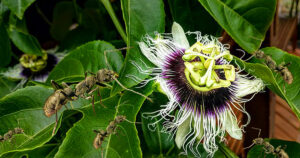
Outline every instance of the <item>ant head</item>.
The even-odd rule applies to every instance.
[[[24,133],[24,130],[21,128],[18,127],[14,129],[15,133],[19,134]]]
[[[118,74],[115,72],[111,70],[105,69],[100,69],[96,74],[97,81],[100,82],[109,82],[114,80],[114,78],[118,78]]]
[[[115,120],[118,122],[122,122],[122,121],[126,120],[126,116],[122,115],[118,115],[120,116],[117,116]]]
[[[262,144],[264,142],[263,138],[257,138],[252,141],[256,144]]]
[[[68,88],[64,88],[64,92],[67,96],[71,96],[75,95],[75,94],[72,88],[70,87],[66,87]]]
[[[62,82],[62,85],[64,89],[63,90],[64,93],[68,96],[74,96],[75,95],[73,90],[69,85],[64,82]]]

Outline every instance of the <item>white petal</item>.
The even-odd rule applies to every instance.
[[[174,42],[178,44],[181,47],[187,49],[190,47],[189,43],[186,36],[185,37],[185,33],[183,29],[178,23],[174,22],[172,26],[172,34]]]
[[[190,123],[191,117],[189,117],[180,125],[179,126],[176,133],[175,141],[178,148],[180,149],[185,141],[186,137],[190,131]]]
[[[18,64],[13,67],[9,67],[7,71],[3,72],[0,73],[0,75],[2,75],[9,78],[20,79],[24,78],[20,75],[20,74],[22,70],[22,65],[20,64]]]
[[[163,63],[162,59],[161,59],[153,53],[151,49],[143,42],[138,42],[140,48],[142,52],[146,57],[149,60],[154,64],[159,67],[161,67],[162,62]]]
[[[243,135],[242,131],[238,126],[236,118],[232,115],[230,111],[228,110],[227,112],[227,116],[225,122],[225,126],[224,124],[225,129],[231,137],[235,138],[236,139],[241,140]]]
[[[196,120],[194,120],[194,128],[196,133],[195,134],[195,135],[200,142],[203,138],[204,132],[203,123],[203,119],[201,115],[201,118],[196,118]]]
[[[264,86],[264,84],[262,80],[258,78],[251,80],[243,77],[237,74],[236,76],[237,78],[237,84],[236,88],[237,88],[235,96],[241,98],[250,94],[257,93],[263,90]]]

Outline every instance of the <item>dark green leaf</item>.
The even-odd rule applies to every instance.
[[[23,17],[23,15],[26,10],[35,0],[2,0],[2,1],[16,16],[20,19],[24,18]]]
[[[8,35],[6,29],[3,24],[0,23],[0,51],[1,49],[0,58],[0,67],[4,67],[8,65],[10,63],[11,59],[11,55],[12,51],[11,52],[11,47]]]
[[[239,157],[224,144],[222,143],[218,143],[219,150],[217,151],[221,151],[227,158],[237,158]]]
[[[77,28],[77,29],[71,31],[67,33],[67,34],[62,42],[61,41],[60,48],[58,49],[63,50],[68,50],[68,51],[72,50],[81,45],[90,41],[92,41],[96,39],[96,33],[88,29],[81,28]]]
[[[124,65],[121,71],[119,79],[121,83],[127,87],[131,87],[138,84],[135,80],[128,78],[128,75],[133,75],[138,78],[143,79],[148,76],[139,71],[137,67],[135,67],[130,61],[134,61],[145,70],[148,65],[148,67],[152,65],[141,53],[139,48],[136,42],[140,41],[143,36],[147,34],[152,34],[156,31],[157,32],[164,32],[164,28],[165,24],[164,20],[165,16],[164,9],[164,5],[162,0],[122,0],[122,5],[123,17],[125,22],[127,35],[128,47],[134,47],[128,50],[126,56]],[[115,84],[112,93],[114,94],[118,92],[122,89],[118,84]]]
[[[161,132],[163,126],[162,125],[162,121],[156,124],[155,123],[155,127],[151,127],[151,131],[148,127],[148,125],[157,121],[159,119],[158,118],[151,120],[152,119],[147,119],[142,116],[143,113],[148,112],[152,112],[158,110],[159,110],[160,106],[158,105],[164,105],[168,102],[168,98],[164,95],[156,92],[151,95],[151,98],[153,98],[153,103],[149,102],[151,101],[146,100],[141,109],[141,116],[142,124],[143,138],[144,138],[147,145],[147,149],[142,153],[146,153],[150,152],[152,154],[160,154],[165,155],[171,148],[175,146],[175,144],[174,139],[171,139],[171,134]]]
[[[123,58],[122,54],[118,51],[110,52],[106,54],[108,61],[107,65],[104,57],[104,50],[112,50],[116,48],[108,43],[104,41],[94,41],[83,45],[69,52],[67,56],[62,59],[56,66],[49,75],[47,81],[49,84],[50,80],[57,80],[68,77],[84,77],[84,73],[88,71],[96,72],[100,69],[109,67],[116,72],[120,72],[123,62]]]
[[[50,119],[44,116],[42,108],[45,100],[49,96],[52,91],[51,90],[39,87],[27,87],[27,88],[19,90],[6,96],[0,100],[0,121],[2,122],[0,125],[1,135],[16,127],[23,128],[26,135],[22,135],[24,134],[14,136],[11,141],[6,141],[1,143],[0,154],[1,155],[10,151],[21,151],[27,149],[31,149],[46,142],[50,138],[51,134],[51,128],[55,118],[53,117]],[[48,126],[49,128],[44,128]],[[35,138],[35,141],[32,140]]]
[[[35,87],[27,87],[23,89],[18,90],[6,96],[0,100],[0,122],[1,120],[0,129],[1,129],[0,134],[2,135],[15,127],[19,127],[23,129],[25,134],[16,135],[9,141],[5,141],[0,144],[0,155],[11,152],[30,150],[38,147],[42,145],[48,141],[52,138],[51,134],[54,126],[55,120],[55,115],[48,118],[44,115],[43,108],[45,100],[53,93],[53,89],[42,88],[44,87],[33,86]],[[87,100],[79,100],[73,102],[73,106],[76,108],[80,107],[89,103]],[[67,111],[62,114],[63,110],[60,110],[58,114],[60,117],[59,123],[57,129],[59,128],[62,118],[70,117],[67,115],[74,114]],[[62,117],[64,113],[66,116]]]
[[[201,31],[203,34],[218,35],[217,32],[220,32],[221,30],[222,29],[209,13],[205,10],[201,4],[195,0],[183,0],[185,1],[179,0],[168,0],[169,5],[173,20],[180,24],[182,26],[184,30],[189,31]]]
[[[0,25],[3,21],[4,16],[3,18],[4,15],[3,14],[7,12],[9,9],[8,10],[7,6],[4,5],[3,2],[0,2]]]
[[[1,157],[4,158],[23,158],[23,156],[25,156],[31,158],[36,158],[41,157],[45,158],[50,156],[52,155],[53,157],[53,151],[57,151],[58,147],[58,144],[47,144],[40,147],[39,147],[35,149],[27,151],[19,152],[15,152],[6,154]]]
[[[0,98],[1,98],[7,94],[13,92],[13,91],[17,85],[18,84],[17,81],[9,79],[4,77],[0,77]]]
[[[265,139],[265,141],[269,141],[272,146],[276,149],[279,146],[281,146],[288,155],[291,158],[296,158],[300,157],[300,144],[296,142],[280,140],[276,139]],[[271,154],[266,154],[264,150],[262,145],[255,145],[255,146],[251,148],[247,155],[247,158],[275,158],[275,155]]]
[[[199,0],[204,7],[214,18],[239,45],[245,50],[250,53],[252,53],[257,50],[260,46],[270,25],[274,15],[276,8],[276,0],[270,0],[266,1],[258,0],[243,1],[239,0]]]
[[[75,17],[75,12],[73,3],[69,1],[63,1],[58,3],[57,3],[54,9],[53,14],[53,24],[51,25],[50,32],[54,39],[59,40],[59,41],[64,39],[64,38],[70,30],[69,29],[72,24],[73,24],[73,20]]]
[[[18,29],[12,28],[7,32],[9,32],[9,36],[12,41],[16,47],[24,53],[28,54],[39,55],[39,56],[43,55],[43,53],[40,45],[37,39],[33,36],[27,33],[22,32],[17,30]]]

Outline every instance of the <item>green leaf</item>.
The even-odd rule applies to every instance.
[[[48,118],[44,115],[43,108],[45,100],[53,93],[53,89],[42,88],[44,87],[33,86],[35,87],[28,87],[21,89],[9,94],[0,100],[0,121],[2,122],[0,125],[0,134],[2,135],[15,127],[19,127],[23,129],[25,134],[14,135],[14,137],[9,141],[5,141],[0,144],[0,156],[6,153],[29,150],[31,150],[41,146],[47,142],[52,138],[52,132],[55,122],[55,115]],[[60,127],[60,123],[62,119],[70,117],[74,113],[69,110],[65,111],[64,113],[62,109],[58,113],[60,119],[58,124],[57,129]],[[82,99],[73,102],[73,107],[78,108],[89,103],[89,101]]]
[[[142,153],[146,153],[150,152],[152,154],[163,154],[163,155],[167,154],[170,149],[175,146],[175,144],[174,139],[169,139],[172,137],[171,134],[161,132],[163,125],[162,126],[162,121],[158,123],[156,123],[154,127],[150,127],[152,130],[149,129],[148,125],[149,125],[159,120],[158,119],[158,118],[153,119],[149,119],[142,117],[143,113],[148,112],[152,112],[160,109],[159,105],[163,105],[167,104],[168,100],[168,99],[165,95],[156,92],[151,95],[151,98],[153,98],[153,103],[149,102],[151,101],[146,100],[141,109],[141,115],[143,136],[147,145],[147,149]]]
[[[50,80],[57,80],[68,77],[75,76],[80,77],[84,77],[84,73],[88,71],[96,72],[100,69],[108,67],[119,73],[123,63],[123,58],[122,54],[118,51],[106,53],[108,61],[108,65],[106,64],[104,56],[104,50],[112,50],[116,48],[114,46],[104,41],[94,41],[83,45],[75,49],[68,53],[68,55],[61,60],[51,72],[47,80],[47,83],[50,83]]]
[[[221,151],[226,157],[231,158],[237,158],[239,157],[224,144],[219,142],[218,144],[219,150],[217,151]]]
[[[42,49],[37,39],[33,36],[27,33],[19,31],[18,30],[14,28],[10,28],[8,31],[9,35],[10,38],[16,47],[24,53],[29,54],[37,55],[42,56],[43,54]]]
[[[73,20],[75,17],[75,12],[73,3],[69,1],[64,1],[57,3],[54,9],[53,14],[53,24],[51,25],[50,32],[53,38],[60,41],[64,39],[64,38],[70,30],[69,29],[72,24],[73,24]]]
[[[284,61],[287,63],[291,63],[291,64],[288,68],[292,73],[294,77],[294,82],[290,85],[287,84],[278,73],[274,72],[271,71],[266,65],[258,63],[248,63],[236,58],[235,59],[240,67],[245,69],[250,74],[262,79],[265,83],[267,87],[271,89],[274,92],[281,97],[286,100],[289,105],[298,118],[300,119],[300,97],[299,93],[300,87],[300,80],[298,79],[300,75],[298,71],[300,60],[300,58],[293,55],[291,55],[279,49],[275,48],[263,48],[265,49],[261,49],[268,55],[271,55],[274,60],[275,60],[277,64],[279,64]],[[258,62],[260,61],[255,61]]]
[[[4,5],[3,2],[0,2],[0,25],[2,23],[4,18],[4,14],[10,9],[6,8],[8,7]]]
[[[16,16],[20,19],[22,19],[25,11],[26,11],[26,9],[36,0],[2,0],[2,1]]]
[[[300,157],[300,153],[299,148],[300,150],[300,144],[296,142],[280,140],[276,139],[263,139],[266,141],[270,142],[270,143],[275,149],[279,146],[283,147],[285,152],[287,153],[290,158],[295,158]],[[264,150],[262,145],[255,145],[255,146],[251,148],[247,155],[247,158],[255,158],[262,157],[269,158],[273,158],[276,157],[272,154],[266,154]]]
[[[14,136],[11,141],[5,141],[0,144],[0,155],[8,152],[15,151],[21,151],[27,149],[31,149],[43,144],[51,137],[51,126],[56,118],[53,117],[50,119],[44,116],[42,108],[45,100],[51,94],[51,90],[39,87],[26,87],[28,88],[21,89],[4,97],[5,98],[0,99],[0,120],[2,122],[0,125],[1,132],[0,130],[1,135],[14,128],[17,127],[23,128],[25,135],[22,134]],[[36,137],[35,141],[30,141],[34,139]],[[50,128],[44,128],[49,126]]]
[[[293,80],[292,84],[287,84],[283,79],[281,75],[275,72],[273,72],[273,74],[277,83],[281,90],[282,90],[283,94],[277,93],[280,96],[284,99],[285,99],[300,120],[300,74],[299,70],[300,64],[300,58],[297,56],[288,53],[280,49],[273,47],[267,47],[262,49],[263,52],[267,55],[271,56],[272,58],[277,64],[278,65],[285,61],[286,64],[290,63],[290,66],[288,66],[289,71],[291,72],[293,76]]]
[[[128,49],[127,52],[124,65],[121,71],[119,79],[121,83],[127,87],[131,87],[139,83],[134,80],[129,78],[128,79],[128,75],[133,75],[138,78],[143,79],[147,77],[147,75],[140,72],[138,68],[131,63],[131,61],[135,61],[141,68],[146,69],[153,64],[145,58],[142,54],[137,43],[141,38],[147,34],[152,34],[155,32],[164,32],[164,28],[165,24],[164,20],[165,16],[164,9],[164,5],[162,0],[121,0],[122,6],[123,16],[125,23],[127,36],[128,46],[133,48]],[[114,84],[112,95],[122,90],[122,89],[118,84]]]
[[[80,110],[83,114],[83,118],[78,122],[71,128],[59,149],[58,153],[54,156],[57,158],[62,157],[101,157],[101,150],[94,149],[93,145],[93,141],[96,135],[93,130],[101,129],[105,130],[108,125],[110,121],[114,120],[117,115],[124,115],[129,122],[125,121],[119,124],[118,127],[117,134],[113,134],[106,138],[101,147],[104,149],[104,157],[142,157],[141,150],[139,146],[139,141],[135,127],[134,123],[138,111],[145,99],[145,98],[131,92],[125,92],[119,100],[119,95],[102,100],[103,104],[108,108],[105,108],[98,103],[95,104],[96,115],[93,113],[91,105],[84,107]],[[152,89],[152,84],[145,87],[142,93],[148,96]]]
[[[226,31],[234,40],[237,43],[245,50],[249,53],[253,53],[260,47],[262,42],[269,27],[273,18],[276,8],[276,0],[270,0],[266,1],[258,0],[243,1],[239,0],[198,0],[204,7],[214,18]]]
[[[18,152],[9,153],[2,156],[2,158],[15,158],[28,157],[37,157],[35,158],[41,157],[45,158],[49,157],[54,156],[53,153],[55,150],[56,152],[58,148],[58,144],[47,144],[45,145],[44,145],[35,149],[26,151]]]
[[[96,39],[96,33],[88,29],[81,28],[77,28],[77,29],[71,31],[67,33],[64,39],[61,43],[59,50],[72,50],[81,45],[88,42],[92,41]]]
[[[11,53],[12,55],[11,47],[8,35],[6,29],[3,24],[0,23],[0,51],[1,49],[0,58],[0,67],[4,67],[8,65],[10,63],[11,59]]]
[[[201,31],[202,34],[219,35],[216,33],[221,31],[221,29],[222,29],[209,13],[205,10],[201,4],[195,0],[183,0],[185,1],[179,0],[168,0],[168,2],[173,19],[175,21],[180,24],[183,28],[184,30],[189,31]]]
[[[17,85],[17,81],[6,78],[1,76],[0,79],[0,98],[4,97],[6,94],[10,93],[15,89]]]

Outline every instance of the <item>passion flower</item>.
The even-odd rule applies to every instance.
[[[202,36],[200,32],[188,32],[187,35],[196,35],[197,42],[191,46],[190,45],[182,28],[179,24],[174,23],[172,27],[172,34],[157,34],[156,38],[146,36],[142,42],[139,42],[139,46],[142,52],[151,62],[157,66],[156,68],[144,71],[152,71],[155,80],[159,83],[161,91],[168,96],[169,100],[168,105],[162,105],[162,109],[151,113],[144,114],[143,116],[152,118],[159,117],[158,122],[164,120],[163,131],[173,133],[176,143],[179,148],[183,148],[186,153],[189,150],[197,156],[201,156],[195,148],[202,142],[205,150],[212,156],[217,151],[216,138],[217,136],[221,142],[225,140],[224,136],[226,132],[232,137],[236,139],[242,139],[243,127],[249,123],[240,126],[232,108],[236,108],[242,112],[249,116],[241,103],[251,100],[241,98],[250,94],[256,94],[264,88],[262,80],[253,76],[239,74],[243,71],[231,64],[233,57],[225,46],[220,43],[215,37],[209,36]]]
[[[47,50],[50,52],[44,52],[44,55],[40,56],[29,54],[23,54],[20,59],[19,58],[20,63],[10,68],[5,72],[1,72],[2,75],[9,78],[20,79],[24,78],[29,79],[31,79],[37,81],[44,81],[47,79],[48,75],[58,62],[64,57],[64,53],[51,53],[52,50]]]

